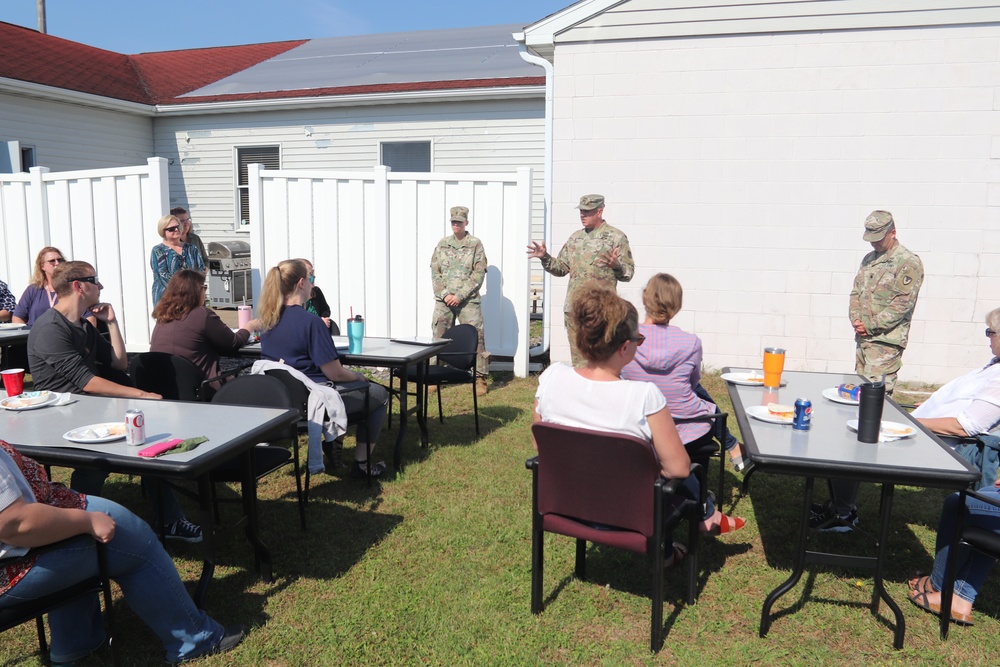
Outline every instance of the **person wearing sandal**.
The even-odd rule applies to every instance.
[[[621,379],[622,368],[632,360],[646,337],[639,331],[637,311],[632,304],[594,282],[587,282],[576,294],[571,313],[576,325],[577,348],[586,361],[586,366],[576,368],[560,363],[553,364],[541,374],[535,398],[534,420],[581,428],[622,433],[651,442],[664,476],[672,478],[686,478],[681,487],[683,495],[693,499],[700,497],[697,479],[690,473],[690,458],[682,443],[663,394],[651,383]],[[727,516],[715,509],[713,501],[708,499],[700,528],[703,533],[718,535],[737,531],[745,525],[744,519]],[[677,542],[669,564],[677,564],[687,551]]]
[[[645,321],[639,325],[639,332],[645,336],[646,344],[636,352],[635,358],[622,369],[622,379],[654,383],[664,396],[672,417],[680,419],[704,416],[718,412],[716,402],[700,383],[702,358],[703,354],[701,339],[697,336],[669,323],[682,308],[683,292],[680,282],[670,274],[660,273],[650,278],[644,289],[642,298],[645,311]],[[680,424],[676,426],[680,438],[686,446],[696,442],[710,432],[711,425],[706,422]],[[744,471],[749,463],[743,456],[741,442],[726,428],[725,447],[737,471]]]
[[[301,372],[316,382],[337,384],[368,380],[365,375],[343,368],[327,326],[321,318],[305,310],[303,306],[309,299],[313,290],[308,263],[300,259],[284,260],[269,270],[264,281],[259,302],[259,314],[262,328],[261,339],[261,357],[266,360],[279,361]],[[387,390],[379,384],[371,384],[369,391],[370,414],[367,424],[359,424],[352,477],[365,479],[367,467],[372,477],[380,476],[387,470],[384,462],[368,464],[368,450],[374,448],[383,425],[389,398]],[[341,394],[349,415],[363,412],[365,408],[364,391],[355,391]]]
[[[934,565],[931,575],[917,576],[909,581],[909,598],[916,606],[935,614],[940,614],[941,594],[949,550],[954,539],[958,515],[960,494],[954,493],[946,498],[937,530]],[[954,590],[952,601],[951,620],[960,625],[973,625],[972,608],[978,594],[995,563],[994,558],[963,546],[957,555]],[[965,527],[974,527],[1000,534],[1000,507],[967,496],[963,523]],[[981,488],[977,493],[994,497],[1000,502],[1000,479],[992,488]]]

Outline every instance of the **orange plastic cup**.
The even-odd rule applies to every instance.
[[[764,349],[763,362],[764,386],[770,389],[776,389],[780,387],[785,357],[785,349],[773,347],[769,347]]]

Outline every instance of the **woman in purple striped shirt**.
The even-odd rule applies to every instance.
[[[661,389],[673,418],[688,418],[717,413],[715,401],[700,384],[702,356],[702,345],[698,336],[668,323],[681,310],[683,293],[680,283],[671,275],[659,272],[649,280],[643,291],[643,302],[646,315],[644,323],[639,325],[640,331],[646,338],[645,345],[638,350],[634,358],[622,371],[622,379],[651,382]],[[676,425],[682,441],[687,447],[707,435],[710,429],[710,423],[701,422]],[[748,465],[743,457],[741,443],[727,430],[725,448],[729,452],[736,470],[741,472]]]

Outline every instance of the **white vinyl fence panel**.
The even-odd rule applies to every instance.
[[[127,347],[132,351],[147,350],[152,321],[149,317],[152,307],[150,288],[152,279],[149,263],[150,249],[161,241],[156,231],[156,221],[169,209],[167,161],[161,158],[151,158],[142,166],[50,173],[46,167],[35,167],[27,174],[0,174],[0,278],[7,282],[15,296],[19,296],[30,280],[35,256],[41,248],[49,245],[58,247],[68,259],[83,260],[93,264],[104,287],[101,298],[114,306]]]
[[[513,357],[516,375],[527,375],[530,295],[529,266],[525,251],[531,232],[531,168],[521,168],[515,173],[450,174],[434,173],[390,173],[384,166],[361,172],[266,170],[252,164],[249,173],[251,217],[251,253],[255,298],[268,269],[285,259],[299,257],[312,260],[317,274],[316,284],[322,289],[342,330],[351,311],[365,315],[367,335],[401,337],[430,334],[434,302],[429,265],[434,246],[450,232],[449,208],[460,205],[470,208],[469,232],[483,241],[488,260],[488,271],[482,294],[487,350],[493,354]]]

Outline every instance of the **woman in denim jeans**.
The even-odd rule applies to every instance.
[[[86,496],[49,481],[43,469],[36,461],[22,456],[6,443],[0,440],[0,608],[41,597],[98,574],[95,540],[105,543],[109,576],[118,583],[128,604],[162,641],[168,662],[176,664],[234,648],[244,636],[242,626],[224,628],[193,604],[172,562],[147,524],[122,506],[97,496]],[[85,658],[103,646],[105,637],[97,595],[74,600],[47,614],[52,638],[50,657],[52,664],[69,663]],[[30,549],[62,541],[63,545],[31,558]]]
[[[941,590],[944,584],[947,559],[956,532],[960,494],[954,493],[945,500],[937,532],[935,549],[936,553],[932,574],[928,576],[919,576],[910,580],[909,599],[917,606],[936,614],[940,614]],[[962,546],[957,554],[954,593],[952,600],[951,619],[959,625],[973,625],[972,608],[978,593],[996,561],[992,557]],[[967,496],[963,524],[1000,534],[1000,507]],[[992,489],[983,488],[977,492],[1000,502],[1000,479]]]

